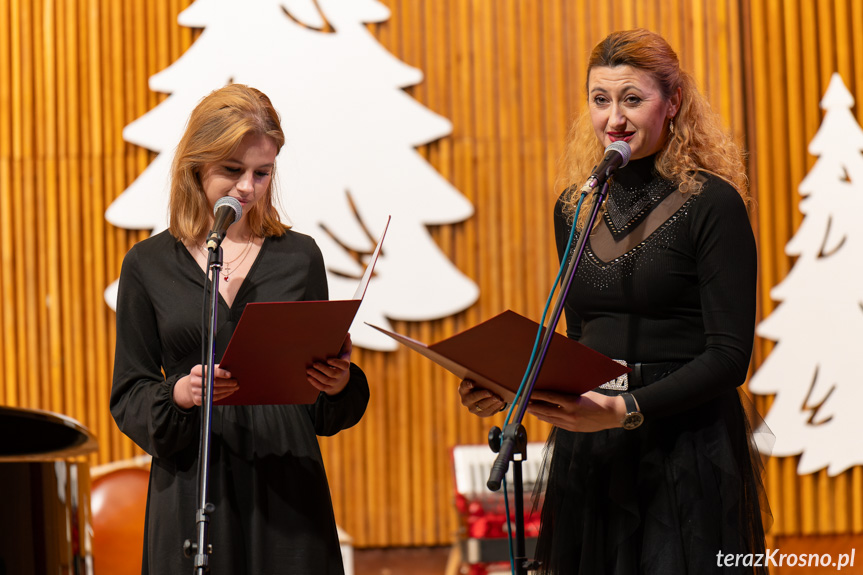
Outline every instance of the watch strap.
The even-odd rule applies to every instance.
[[[633,413],[639,413],[636,400],[630,393],[620,394],[624,401],[627,415]]]
[[[624,400],[626,413],[622,423],[623,428],[627,430],[632,430],[637,428],[644,422],[644,416],[639,410],[635,399],[630,393],[621,394]]]

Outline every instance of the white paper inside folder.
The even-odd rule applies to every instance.
[[[452,451],[456,492],[470,498],[481,497],[492,493],[486,485],[492,467],[498,455],[492,451],[486,443],[475,445],[459,445],[454,447]],[[522,463],[522,471],[525,493],[529,496],[530,492],[538,478],[543,459],[544,442],[530,442],[527,446],[527,458]],[[506,476],[507,488],[510,492],[514,489],[513,482],[512,462],[511,462]]]

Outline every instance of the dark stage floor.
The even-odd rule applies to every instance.
[[[354,563],[355,575],[444,575],[447,571],[447,563],[450,553],[450,547],[434,547],[430,548],[402,548],[380,549],[354,549]]]

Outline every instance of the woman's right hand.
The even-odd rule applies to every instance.
[[[460,384],[458,390],[461,397],[461,403],[472,413],[480,417],[488,417],[493,415],[504,409],[506,405],[502,398],[491,391],[481,387],[477,387],[472,380],[465,379]]]
[[[191,373],[179,379],[173,388],[173,399],[178,406],[184,409],[188,409],[202,404],[204,379],[203,378],[203,366],[199,364],[192,368]],[[221,400],[235,392],[239,387],[237,380],[232,378],[230,372],[221,368],[216,364],[214,370],[213,402]]]

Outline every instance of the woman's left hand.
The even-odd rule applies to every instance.
[[[348,383],[350,375],[349,371],[352,346],[350,334],[348,334],[338,356],[329,358],[325,362],[316,362],[307,369],[307,380],[312,386],[328,395],[335,395],[341,392]]]
[[[621,427],[626,411],[624,400],[620,396],[612,397],[593,392],[587,392],[581,395],[574,395],[550,391],[534,390],[527,411],[539,419],[566,430],[580,432],[592,432]]]

